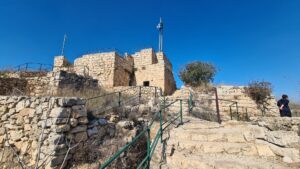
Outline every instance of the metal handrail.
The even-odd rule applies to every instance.
[[[160,111],[156,113],[152,119],[151,119],[149,124],[147,124],[146,129],[143,130],[135,137],[128,143],[118,151],[109,159],[102,165],[101,164],[100,169],[103,169],[107,167],[124,152],[128,150],[128,148],[138,141],[139,138],[146,133],[147,133],[147,154],[137,167],[139,169],[143,167],[149,168],[151,159],[152,156],[158,143],[159,138],[160,138],[162,143],[163,137],[162,139],[163,133],[163,132],[168,126],[174,122],[174,118],[173,120],[168,120],[169,124],[163,127],[163,122],[162,124],[163,119],[162,114],[163,110],[175,103],[179,101],[180,103],[180,107],[179,114],[175,119],[175,120],[179,118],[180,116],[180,124],[183,124],[182,119],[183,118],[182,113],[182,100],[177,100],[167,105],[163,105],[163,107],[161,107]],[[157,131],[152,143],[151,144],[150,135],[150,130],[152,126],[157,115],[159,115],[160,125],[159,129]]]

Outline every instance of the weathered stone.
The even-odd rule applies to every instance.
[[[290,147],[294,145],[298,145],[300,144],[299,139],[300,138],[297,134],[296,132],[290,131],[270,131],[266,133],[266,140],[271,143],[281,146],[286,147]]]
[[[65,155],[58,155],[60,156],[55,156],[51,159],[50,164],[51,167],[55,167],[58,166],[63,163],[64,159],[65,159]],[[69,160],[72,156],[69,154],[66,158],[66,160]]]
[[[71,132],[72,133],[74,133],[83,132],[87,130],[87,126],[85,125],[82,125],[78,126],[72,129]]]
[[[78,120],[74,118],[71,118],[70,120],[70,124],[72,127],[76,127],[78,123]]]
[[[21,139],[24,135],[23,131],[10,131],[10,135],[12,140],[15,141],[20,141]]]
[[[116,124],[122,128],[128,129],[132,129],[134,124],[132,121],[121,121]]]
[[[7,114],[9,116],[11,116],[16,113],[16,109],[15,108],[11,108],[11,110],[10,108]]]
[[[25,100],[20,101],[18,104],[17,102],[16,108],[16,112],[18,112],[25,108]]]
[[[32,129],[30,124],[25,124],[24,127],[25,132],[26,131],[30,131]]]
[[[36,111],[34,110],[36,109],[29,108],[25,108],[21,110],[18,114],[18,116],[23,116],[21,117],[28,116],[33,117]]]
[[[49,117],[62,118],[66,118],[70,117],[70,109],[67,108],[57,107],[53,109],[52,109],[49,115]]]
[[[87,130],[87,133],[89,137],[90,137],[98,133],[98,131],[97,127],[93,127],[93,128]]]
[[[0,116],[1,116],[6,113],[8,112],[8,107],[4,105],[5,106],[0,106]]]
[[[64,124],[66,125],[58,125],[56,126],[56,130],[54,130],[58,133],[60,133],[70,131],[70,125],[68,124]]]
[[[87,115],[87,109],[86,111],[85,106],[81,105],[74,105],[76,106],[72,106],[72,116],[73,118],[86,117]]]
[[[68,123],[69,119],[70,118],[52,118],[52,124],[64,124]]]
[[[5,124],[4,127],[10,130],[18,130],[23,128],[24,127],[10,124]]]
[[[79,142],[83,142],[87,140],[88,138],[87,132],[85,130],[84,132],[80,132],[76,133],[74,137],[74,140],[77,144]]]
[[[0,135],[4,135],[5,133],[5,129],[2,127],[0,127]]]
[[[88,124],[89,122],[87,117],[81,117],[79,118],[78,119],[78,123],[81,124]]]
[[[50,144],[55,144],[55,145],[64,143],[65,139],[65,135],[63,134],[59,134],[51,132],[48,137],[48,140]]]
[[[77,98],[60,98],[62,99],[58,99],[58,105],[64,107],[70,107],[74,105],[76,105],[77,101]]]

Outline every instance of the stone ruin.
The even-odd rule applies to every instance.
[[[125,53],[125,57],[121,57],[118,53],[114,52],[99,53],[83,55],[82,57],[76,58],[73,65],[63,56],[59,56],[55,57],[54,62],[54,72],[62,70],[74,72],[79,75],[88,76],[98,80],[100,86],[102,86],[106,88],[110,88],[118,86],[153,86],[160,87],[165,94],[169,95],[173,93],[176,89],[176,84],[173,76],[172,65],[169,61],[165,54],[162,52],[155,53],[155,51],[152,48],[148,49],[144,49],[131,55]]]
[[[70,168],[82,165],[86,168],[97,168],[123,145],[132,139],[144,125],[147,120],[153,112],[157,112],[159,103],[164,99],[171,102],[177,99],[185,99],[182,106],[185,118],[189,116],[187,99],[190,93],[194,94],[194,99],[203,100],[196,111],[202,112],[207,111],[215,111],[214,93],[194,91],[187,87],[177,90],[172,71],[172,65],[163,52],[155,53],[154,49],[144,49],[131,55],[127,54],[123,57],[115,52],[88,54],[75,59],[74,63],[70,63],[64,56],[55,56],[53,70],[48,72],[10,72],[4,75],[0,75],[0,164],[1,168],[20,168],[20,161],[25,161],[24,166],[40,166],[40,168],[56,168],[65,167]],[[245,94],[243,87],[229,86],[216,86],[220,99],[232,101],[230,102],[220,100],[221,118],[231,126],[230,116],[229,105],[233,102],[238,102],[240,108],[233,107],[234,112],[244,113],[247,107],[252,122],[268,129],[265,133],[278,134],[270,131],[276,130],[287,130],[293,138],[299,139],[300,123],[299,119],[290,119],[279,120],[276,105],[276,101],[274,97],[269,100],[269,105],[266,119],[257,119],[256,116],[261,116],[261,112],[254,101]],[[125,97],[138,95],[139,90],[143,91],[143,96],[147,99],[141,104],[124,104],[117,108],[113,108],[105,113],[89,110],[90,103],[84,98],[65,97],[66,94],[60,92],[69,90],[76,91],[83,91],[90,90],[94,93],[101,88],[111,92],[125,90],[135,86],[143,86],[143,89],[133,88]],[[281,149],[275,146],[273,156],[289,163],[296,163],[300,162],[298,147],[293,145],[300,142],[296,139],[292,146],[286,145]],[[134,151],[123,157],[122,165],[128,168],[132,167],[137,155],[146,150],[143,141]],[[273,135],[264,138],[265,144],[277,144],[285,138],[276,139],[281,136],[279,132],[279,136],[275,135],[273,140]],[[105,103],[99,103],[95,100],[97,106],[103,106],[118,99],[118,95],[114,95],[112,100],[105,100]],[[257,143],[261,148],[254,152],[255,156],[265,149],[270,153],[269,149]],[[181,106],[177,104],[168,111],[177,113]],[[249,128],[248,123],[243,123],[245,130]],[[203,153],[201,146],[198,151]],[[162,98],[163,94],[170,95]],[[244,136],[239,133],[237,137]],[[202,121],[200,125],[206,125]],[[272,145],[268,145],[273,150]],[[18,160],[16,156],[23,160]]]

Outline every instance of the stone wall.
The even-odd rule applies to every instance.
[[[133,76],[131,76],[133,69],[133,62],[131,62],[117,55],[116,54],[115,60],[114,67],[115,65],[114,78],[114,85],[112,86],[128,86],[132,85],[130,83],[131,79],[129,79]]]
[[[43,96],[52,96],[68,94],[68,96],[72,96],[72,93],[80,92],[86,90],[84,89],[93,90],[98,89],[98,81],[92,78],[61,70],[57,70],[56,72],[50,72],[45,75],[47,76],[34,76],[31,73],[30,76],[21,76],[16,73],[10,75],[13,77],[0,77],[0,95],[10,95]],[[71,92],[69,94],[66,92]]]
[[[145,85],[145,82],[149,82],[150,87],[151,86],[156,86],[162,88],[165,94],[169,95],[173,93],[176,89],[176,84],[172,71],[172,66],[165,55],[161,52],[159,52],[155,54],[153,49],[145,49],[138,52],[133,55],[134,61],[134,65],[136,85],[140,85],[141,86]]]
[[[74,66],[76,67],[82,65],[84,65],[88,67],[89,69],[89,75],[94,78],[99,80],[100,85],[103,86],[113,86],[114,72],[115,52],[110,52],[108,53],[99,53],[95,54],[83,55],[82,57],[78,58],[74,61]]]
[[[61,166],[66,156],[66,159],[64,165],[67,165],[68,161],[76,156],[77,150],[82,146],[81,142],[87,140],[87,122],[88,124],[87,113],[82,100],[75,98],[33,97],[10,97],[0,96],[0,114],[1,118],[0,129],[0,143],[1,151],[8,151],[13,147],[22,158],[25,167],[34,166],[36,161],[38,161],[41,168],[52,168],[57,166]],[[1,166],[6,166],[5,161],[1,161]],[[39,153],[39,160],[36,158]],[[74,147],[71,151],[70,146]]]
[[[13,94],[14,90],[16,89],[21,91],[25,91],[26,90],[27,82],[25,79],[13,78],[0,78],[0,95],[9,95]]]
[[[48,85],[50,89],[48,91],[49,95],[70,96],[74,95],[76,93],[82,93],[86,91],[97,90],[98,88],[98,80],[87,77],[82,76],[75,73],[71,73],[64,71],[56,71],[58,72],[53,72],[53,73],[50,80]]]

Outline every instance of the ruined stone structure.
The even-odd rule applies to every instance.
[[[54,71],[64,70],[69,71],[75,72],[77,74],[82,75],[89,76],[99,81],[99,85],[104,87],[109,88],[117,86],[156,86],[162,88],[165,94],[172,94],[176,89],[176,84],[173,75],[172,69],[172,65],[167,58],[163,52],[156,53],[152,48],[148,49],[144,49],[131,55],[126,54],[126,57],[121,57],[118,53],[114,52],[99,53],[83,55],[75,60],[73,65],[63,56],[59,56],[55,58],[54,63]]]

